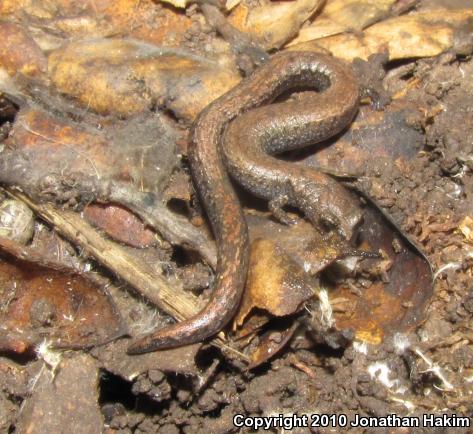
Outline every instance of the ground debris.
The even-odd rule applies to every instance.
[[[87,434],[102,433],[103,419],[98,404],[98,383],[99,375],[97,362],[89,356],[84,354],[74,356],[63,359],[55,374],[46,367],[40,371],[31,391],[31,396],[24,402],[18,418],[17,433],[42,433],[46,431],[50,433],[73,432]]]
[[[0,3],[0,180],[2,184],[0,290],[0,349],[6,357],[0,359],[0,431],[4,432],[213,433],[235,433],[234,414],[257,416],[345,414],[350,421],[359,416],[471,415],[473,410],[472,267],[473,174],[471,104],[473,68],[472,0],[372,0],[212,1],[206,3],[112,0],[96,2],[7,0]],[[190,316],[205,304],[217,265],[215,247],[190,177],[187,158],[189,126],[206,105],[239,82],[259,62],[280,49],[325,52],[357,64],[364,93],[356,120],[339,136],[308,150],[282,156],[285,160],[324,171],[362,194],[361,205],[378,213],[378,222],[368,214],[353,245],[322,237],[293,209],[286,210],[299,223],[288,227],[273,221],[266,204],[239,191],[256,253],[251,271],[259,273],[259,293],[248,293],[237,318],[240,328],[198,345],[136,356],[125,353],[132,340],[172,321],[166,312],[179,319]],[[56,337],[79,350],[54,347]],[[27,204],[24,209],[11,208],[13,198]],[[94,214],[92,228],[79,213]],[[208,8],[218,12],[220,21],[213,20]],[[250,290],[256,285],[254,274],[247,283]]]

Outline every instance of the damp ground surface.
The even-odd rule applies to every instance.
[[[445,53],[437,57],[387,66],[383,79],[385,92],[391,101],[375,114],[383,121],[352,134],[360,149],[365,149],[371,137],[379,155],[365,153],[363,159],[356,161],[356,170],[366,174],[365,190],[418,246],[430,261],[434,272],[434,290],[417,329],[387,337],[380,345],[364,345],[349,340],[338,348],[311,340],[310,313],[300,314],[300,326],[288,345],[276,356],[253,370],[242,369],[242,364],[230,362],[216,347],[182,349],[178,360],[149,356],[139,368],[122,358],[127,345],[120,342],[88,350],[63,352],[59,365],[47,350],[39,358],[8,356],[0,357],[0,432],[62,432],[73,424],[77,432],[134,433],[214,433],[255,432],[234,426],[234,416],[309,415],[309,421],[319,422],[315,415],[346,415],[348,422],[359,416],[381,417],[394,414],[421,418],[423,414],[473,416],[473,220],[473,60],[468,56]],[[207,267],[200,265],[180,267],[176,274],[193,289],[207,287],[211,277]],[[297,427],[293,433],[362,432],[359,427]],[[415,432],[468,433],[470,429],[448,428],[418,428]],[[360,110],[356,123],[375,110],[367,102]],[[376,433],[408,432],[389,428],[377,428]],[[178,253],[163,259],[178,263],[183,260]],[[117,306],[127,305],[126,296],[117,295]],[[36,424],[52,413],[47,427]],[[145,307],[143,312],[132,312],[137,319],[144,312],[149,316],[150,309]],[[41,318],[48,315],[38,306],[37,316]],[[273,432],[288,432],[278,427]],[[187,172],[181,167],[184,179]]]

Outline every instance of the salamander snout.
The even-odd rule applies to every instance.
[[[335,229],[348,241],[352,238],[356,228],[362,220],[362,211],[359,205],[357,198],[334,180],[328,177],[322,182],[304,181],[299,183],[299,185],[293,185],[297,206],[314,225],[320,230]]]

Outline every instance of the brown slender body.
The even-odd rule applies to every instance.
[[[257,194],[280,204],[289,203],[299,207],[314,224],[328,223],[338,229],[346,238],[350,238],[354,227],[362,217],[360,211],[344,189],[332,179],[316,171],[275,159],[269,155],[312,144],[336,134],[351,121],[357,111],[358,101],[358,87],[349,67],[328,56],[306,52],[288,52],[277,54],[234,88],[208,106],[197,118],[190,133],[189,157],[193,179],[212,226],[218,249],[218,261],[212,296],[207,306],[192,318],[155,332],[130,347],[129,353],[140,353],[194,343],[218,333],[233,317],[238,307],[246,279],[249,251],[247,227],[239,201],[232,187],[224,160],[232,174],[242,185]],[[282,93],[300,88],[324,91],[308,100],[267,105]],[[225,159],[222,150],[222,138],[225,137]]]

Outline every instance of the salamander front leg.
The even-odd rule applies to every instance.
[[[286,211],[282,208],[290,203],[287,195],[283,194],[275,197],[270,200],[268,204],[268,207],[273,216],[280,222],[286,225],[292,225],[298,222],[297,218],[290,217]]]

